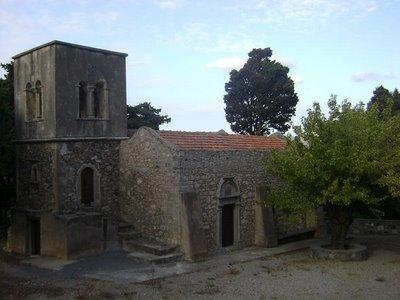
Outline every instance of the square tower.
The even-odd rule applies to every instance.
[[[93,138],[126,137],[126,90],[125,59],[127,54],[83,46],[57,41],[53,41],[14,56],[14,79],[17,140],[46,140],[80,138]]]
[[[120,141],[126,138],[127,125],[126,108],[126,85],[125,64],[126,54],[57,41],[53,41],[14,56],[15,119],[17,150],[17,199],[10,231],[8,247],[10,251],[22,254],[40,254],[68,258],[104,248],[111,236],[108,232],[114,230],[120,216],[119,209],[119,153]]]

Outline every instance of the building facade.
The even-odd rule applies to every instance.
[[[118,172],[120,140],[126,138],[126,115],[125,54],[55,41],[14,56],[15,115],[17,152],[17,202],[14,210],[7,247],[12,251],[24,254],[40,254],[68,258],[103,249],[107,239],[107,231],[111,230],[119,215],[119,176]]]
[[[158,131],[143,127],[127,138],[125,64],[126,54],[61,42],[54,41],[14,56],[14,75],[17,158],[17,203],[13,211],[7,246],[10,251],[25,255],[46,255],[68,259],[121,246],[134,251],[146,249],[161,256],[179,250],[190,260],[223,249],[235,249],[252,245],[275,246],[279,238],[288,232],[310,228],[314,225],[303,218],[296,224],[285,224],[280,218],[278,223],[272,208],[262,205],[267,196],[265,187],[275,181],[265,173],[264,163],[272,149],[283,149],[286,143],[282,138],[234,135],[223,132],[205,133]]]

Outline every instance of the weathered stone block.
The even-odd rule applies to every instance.
[[[181,193],[182,208],[181,217],[182,234],[181,243],[181,248],[184,254],[186,259],[191,260],[195,260],[203,258],[206,255],[207,251],[203,226],[201,210],[201,204],[196,194],[192,192]]]
[[[267,206],[265,201],[267,196],[265,187],[257,187],[256,192],[256,198],[254,203],[255,217],[255,231],[254,229],[255,238],[254,242],[256,246],[265,247],[276,247],[278,244],[278,240],[275,225],[274,217],[273,212],[271,207]]]

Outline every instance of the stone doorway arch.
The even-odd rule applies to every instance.
[[[233,177],[221,179],[218,190],[218,246],[224,248],[238,245],[240,238],[240,193],[239,188]]]

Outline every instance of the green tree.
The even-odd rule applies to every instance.
[[[224,97],[226,119],[231,124],[231,128],[233,132],[255,135],[262,135],[269,134],[272,128],[284,132],[289,129],[288,123],[295,112],[295,107],[298,101],[298,98],[294,90],[294,83],[288,75],[290,69],[271,59],[272,51],[269,47],[264,49],[253,49],[249,54],[249,58],[243,67],[238,71],[233,69],[230,74],[230,81],[225,84],[225,90],[227,94]]]
[[[168,123],[172,120],[166,115],[160,115],[162,109],[157,109],[152,106],[150,102],[144,102],[134,106],[127,105],[127,125],[129,129],[137,129],[142,126],[146,126],[158,130],[160,125],[166,123]]]
[[[331,240],[331,247],[337,249],[343,249],[345,245],[345,240],[348,229],[352,222],[352,212],[354,207],[360,204],[371,207],[377,205],[384,198],[376,196],[375,189],[387,188],[385,193],[400,197],[400,185],[399,174],[393,171],[400,168],[400,118],[396,116],[390,116],[391,112],[389,108],[380,112],[375,105],[369,111],[361,104],[353,106],[345,100],[341,105],[337,104],[336,97],[332,96],[328,103],[330,112],[327,118],[322,112],[320,106],[316,103],[303,120],[300,126],[295,127],[295,137],[287,141],[287,151],[272,152],[266,164],[268,171],[282,180],[283,184],[276,188],[272,188],[268,199],[279,208],[297,211],[306,210],[315,207],[323,206],[330,221],[332,233]]]
[[[4,78],[0,78],[0,196],[0,210],[7,210],[12,204],[15,198],[15,150],[13,140],[14,142],[14,102],[13,79],[13,65],[12,63],[0,64],[5,73]],[[0,223],[6,221],[0,219]]]
[[[392,110],[393,114],[397,114],[400,113],[400,94],[398,90],[396,89],[392,92],[385,88],[381,85],[374,90],[373,95],[371,98],[370,102],[368,104],[368,108],[370,108],[374,105],[376,105],[379,111],[381,111],[388,107],[390,105],[392,105]]]

